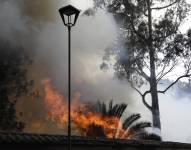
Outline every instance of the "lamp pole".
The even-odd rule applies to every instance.
[[[68,26],[68,150],[71,150],[71,26]]]
[[[70,5],[64,7],[60,9],[59,8],[59,12],[64,23],[64,25],[68,27],[68,150],[71,150],[71,26],[72,28],[75,24],[79,15],[80,11],[74,7]]]

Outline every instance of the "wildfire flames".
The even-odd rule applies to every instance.
[[[108,137],[106,138],[125,138],[125,135],[127,135],[121,126],[121,122],[119,118],[115,117],[105,117],[100,113],[92,111],[91,106],[91,105],[86,104],[79,101],[80,96],[81,96],[79,92],[76,92],[73,97],[72,99],[71,110],[71,121],[72,131],[74,131],[83,136]],[[68,117],[67,99],[56,91],[51,85],[50,80],[46,80],[43,82],[45,95],[44,100],[48,114],[48,118],[57,123],[57,125],[61,128],[65,128],[67,127]]]

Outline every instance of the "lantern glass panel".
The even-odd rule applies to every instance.
[[[75,16],[77,15],[74,14],[72,15],[71,16],[71,22],[74,26],[75,20]]]
[[[68,16],[64,14],[63,13],[64,21],[67,25],[68,21]]]

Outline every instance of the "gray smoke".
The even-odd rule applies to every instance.
[[[0,18],[1,22],[0,25],[0,39],[3,40],[4,40],[13,44],[19,44],[23,43],[22,41],[24,40],[24,36],[28,33],[28,29],[26,25],[26,20],[23,18],[21,18],[22,16],[20,9],[21,9],[21,1],[19,0],[17,2],[13,0],[9,0],[7,1],[3,0],[3,1],[1,0],[0,4]]]
[[[191,131],[190,127],[191,123],[190,113],[191,101],[190,88],[183,87],[177,84],[166,94],[164,95],[160,95],[160,103],[161,115],[162,131],[162,135],[164,139],[169,141],[169,140],[181,142],[191,143]]]
[[[143,120],[151,120],[151,113],[144,107],[138,94],[133,91],[126,82],[120,81],[113,77],[113,71],[104,72],[100,70],[100,66],[104,53],[104,49],[111,44],[117,38],[117,27],[111,15],[104,11],[100,11],[93,17],[80,16],[76,26],[72,28],[72,88],[73,92],[77,91],[81,93],[81,100],[86,101],[95,101],[98,99],[107,102],[112,99],[117,103],[124,102],[129,104],[127,114],[132,113],[141,113],[143,117]],[[0,39],[11,42],[13,44],[18,44],[24,47],[31,55],[34,60],[33,64],[29,70],[29,77],[35,81],[35,90],[43,91],[42,80],[50,78],[54,87],[61,93],[67,95],[67,56],[68,52],[67,43],[67,30],[64,26],[58,13],[58,8],[59,8],[69,3],[68,1],[57,0],[51,8],[51,14],[55,15],[55,19],[51,21],[36,21],[24,13],[24,0],[0,0]],[[160,96],[160,103],[162,127],[162,135],[164,140],[184,142],[191,142],[191,131],[189,127],[191,124],[191,120],[189,116],[191,103],[189,94],[182,96],[178,93],[179,89],[172,89],[168,94]],[[56,126],[45,119],[45,113],[42,99],[34,100],[24,98],[18,103],[17,107],[19,111],[23,111],[24,117],[22,118],[26,123],[26,127],[25,132],[62,133]],[[38,124],[32,124],[32,121],[36,121],[41,122]],[[73,0],[72,4],[80,5]],[[41,127],[38,132],[35,127]]]

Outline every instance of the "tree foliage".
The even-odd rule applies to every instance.
[[[0,130],[7,131],[21,131],[24,127],[24,123],[18,121],[17,115],[16,114],[16,110],[15,106],[18,100],[18,99],[22,94],[26,94],[32,84],[32,81],[28,81],[26,76],[27,70],[27,66],[32,62],[21,47],[13,46],[9,45],[11,44],[0,39]]]
[[[148,15],[147,2],[144,0],[115,0],[105,3],[107,7],[108,11],[112,13],[120,26],[122,30],[119,41],[110,47],[106,49],[106,56],[104,56],[105,63],[110,60],[109,57],[115,55],[116,61],[114,68],[119,78],[125,78],[129,80],[134,85],[142,85],[149,80],[149,76],[147,72],[150,70],[149,61],[149,52],[148,45],[150,42],[149,36],[148,21],[147,19]],[[151,9],[153,10],[153,14],[152,18],[153,22],[152,27],[152,47],[155,54],[155,61],[157,74],[158,78],[158,82],[171,71],[176,68],[175,64],[180,64],[184,60],[185,67],[186,71],[190,69],[190,34],[189,30],[187,35],[180,32],[179,28],[181,24],[184,20],[188,13],[190,5],[186,4],[186,1],[178,0],[174,3],[168,7],[164,8],[162,7],[156,6],[155,7],[156,3],[162,2],[164,6],[167,2],[156,0],[151,2]],[[154,15],[161,9],[165,9],[165,13],[160,11],[161,17]],[[103,1],[96,1],[98,6],[103,6],[103,5]],[[172,3],[171,1],[167,0]]]
[[[160,123],[160,117],[158,99],[158,93],[165,93],[176,83],[183,78],[191,76],[191,59],[190,61],[191,53],[191,29],[186,33],[182,33],[180,28],[185,19],[188,15],[191,7],[185,0],[117,0],[94,0],[95,4],[95,10],[101,8],[105,8],[108,12],[112,13],[119,26],[119,31],[120,33],[117,41],[107,49],[105,54],[101,68],[108,68],[108,66],[113,66],[116,74],[120,79],[127,79],[131,85],[140,95],[144,104],[151,112],[153,116],[153,125],[158,128],[161,128]],[[158,90],[158,84],[175,70],[179,66],[184,66],[184,71],[180,74],[177,77],[172,83],[163,89]],[[147,94],[151,94],[151,104],[148,103],[145,98]],[[142,91],[141,87],[146,84],[149,84],[150,89]],[[114,65],[111,65],[111,61],[113,64],[113,57],[116,60]]]

